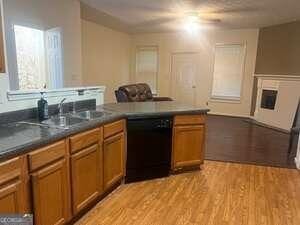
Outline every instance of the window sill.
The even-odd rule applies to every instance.
[[[81,87],[69,88],[55,89],[49,90],[45,89],[39,90],[26,90],[8,91],[7,93],[7,97],[8,101],[18,101],[34,99],[39,99],[41,96],[41,92],[45,93],[46,98],[53,97],[62,97],[67,96],[82,95],[94,93],[101,93],[105,92],[105,87],[103,86],[97,86],[93,87]]]
[[[218,97],[211,97],[209,101],[211,102],[222,103],[226,103],[237,104],[241,104],[241,99],[239,98],[234,98]]]

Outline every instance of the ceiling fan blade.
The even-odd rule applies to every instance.
[[[225,9],[213,11],[205,13],[206,12],[201,13],[202,15],[213,16],[225,14],[233,14],[246,13],[250,13],[259,12],[263,10],[257,7],[251,7],[243,8],[241,7],[239,8]]]
[[[200,23],[219,23],[223,21],[221,19],[207,18],[200,18]]]
[[[138,24],[134,26],[136,28],[148,26],[152,27],[154,26],[161,25],[167,23],[173,22],[179,18],[173,18],[167,17],[165,18],[159,18],[143,22]]]

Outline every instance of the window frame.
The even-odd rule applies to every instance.
[[[156,86],[154,90],[153,87],[150,86],[151,90],[153,95],[156,96],[158,95],[158,83],[159,65],[159,59],[160,61],[159,52],[159,46],[157,45],[137,45],[135,51],[135,81],[137,81],[138,75],[139,74],[138,67],[138,53],[141,52],[139,51],[144,49],[147,50],[147,49],[151,50],[155,49],[157,53],[157,62],[156,69],[155,82],[155,86]]]
[[[241,101],[243,97],[244,82],[245,76],[246,61],[247,55],[247,43],[241,43],[237,42],[239,43],[216,43],[214,47],[214,53],[213,62],[212,69],[213,67],[212,75],[211,86],[210,97],[210,101],[213,102],[233,103],[237,104],[241,103]],[[235,46],[233,45],[237,45],[242,47],[243,51],[244,54],[243,54],[241,74],[241,81],[239,97],[225,96],[219,96],[213,95],[214,78],[215,72],[215,66],[216,52],[218,47]]]

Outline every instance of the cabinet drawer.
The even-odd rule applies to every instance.
[[[108,124],[104,126],[104,138],[106,138],[118,133],[122,132],[124,130],[124,126],[125,122],[124,120],[119,120],[121,121],[118,121]]]
[[[190,125],[201,124],[205,124],[205,115],[178,115],[180,116],[175,116],[174,123],[174,125]]]
[[[13,159],[0,163],[0,185],[9,181],[17,178],[21,175],[22,161],[20,157],[18,157]]]
[[[98,128],[88,131],[75,135],[70,138],[70,147],[71,153],[74,153],[82,149],[90,146],[93,144],[100,142],[102,142],[102,128]]]
[[[32,171],[40,168],[44,166],[61,158],[65,157],[66,149],[66,144],[65,140],[63,140],[47,146],[35,151],[28,154],[29,160],[29,167],[30,171]]]

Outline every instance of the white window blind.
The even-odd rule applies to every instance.
[[[241,96],[241,90],[244,71],[245,55],[246,49],[244,44],[228,44],[224,45],[216,45],[215,52],[214,72],[213,76],[212,99],[236,100],[240,100]]]
[[[154,47],[150,46],[151,47],[139,47],[137,48],[136,57],[136,82],[141,83],[147,83],[150,87],[152,91],[152,93],[156,94],[157,92],[157,83],[158,63],[158,48],[153,46]]]

